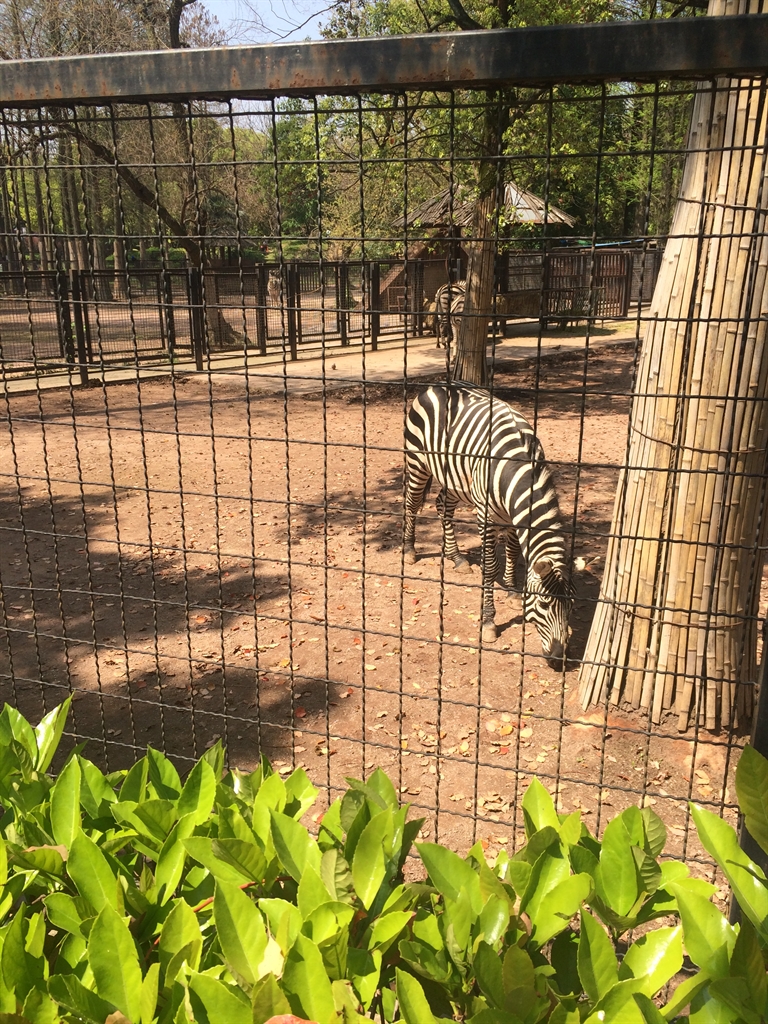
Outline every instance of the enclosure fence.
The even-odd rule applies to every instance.
[[[595,828],[630,803],[654,807],[668,824],[670,851],[711,870],[688,824],[691,798],[736,821],[733,768],[752,726],[760,628],[765,616],[766,386],[766,125],[767,17],[757,15],[0,63],[0,694],[33,720],[73,694],[69,731],[110,769],[127,766],[149,742],[185,766],[220,738],[231,764],[247,770],[265,754],[283,775],[300,764],[331,800],[344,784],[381,766],[426,819],[420,835],[464,850],[478,838],[489,851],[516,848],[524,834],[520,797],[536,775],[565,812],[579,808]],[[473,317],[487,327],[488,391],[524,416],[540,441],[557,496],[567,558],[556,571],[575,592],[566,658],[547,659],[543,632],[524,618],[536,581],[522,559],[520,593],[496,588],[496,641],[485,640],[478,514],[489,516],[488,500],[457,512],[458,540],[472,571],[462,574],[443,553],[436,484],[416,524],[416,562],[404,559],[404,430],[412,400],[428,387],[459,394],[453,359]],[[503,197],[509,182],[540,203],[529,221]],[[466,306],[440,315],[438,294],[466,279]],[[473,306],[473,269],[486,252],[488,308]],[[439,222],[412,215],[439,193],[447,196]],[[488,217],[481,189],[493,180]]]

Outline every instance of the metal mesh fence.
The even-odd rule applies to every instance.
[[[690,152],[728,148],[734,161],[763,160],[763,120],[747,141],[688,138],[694,97],[729,92],[727,78],[696,84],[657,74],[644,81],[518,85],[495,92],[458,88],[261,97],[3,107],[0,144],[0,452],[0,686],[3,697],[33,719],[73,692],[72,730],[111,768],[126,766],[148,742],[185,763],[221,736],[231,763],[246,768],[265,753],[282,772],[299,763],[329,793],[380,765],[427,818],[422,834],[464,850],[477,837],[490,849],[514,849],[523,832],[520,797],[534,774],[552,791],[561,810],[581,809],[597,827],[630,802],[653,805],[668,823],[671,851],[695,862],[702,853],[689,833],[687,803],[691,796],[735,820],[732,768],[750,727],[749,709],[712,723],[692,704],[685,732],[669,703],[652,715],[603,689],[586,708],[577,682],[600,592],[621,468],[628,458],[633,387],[649,326],[670,318],[652,297],[665,252],[675,252],[674,214]],[[457,534],[473,570],[463,575],[443,556],[434,490],[417,524],[417,563],[403,560],[404,424],[415,395],[450,381],[452,348],[436,348],[435,296],[441,286],[465,277],[474,246],[493,245],[495,272],[487,344],[490,390],[525,416],[542,442],[559,501],[575,595],[567,660],[555,666],[544,657],[535,623],[523,621],[523,596],[497,589],[497,642],[483,644],[480,545],[473,508],[459,509]],[[471,234],[479,159],[523,197],[513,206],[501,193],[483,239]],[[747,553],[752,579],[734,615],[755,625],[765,616],[762,533]],[[488,153],[481,126],[504,105],[510,116],[496,150]],[[763,102],[766,80],[752,78],[738,86]],[[710,267],[713,288],[730,273],[727,260]],[[708,324],[706,303],[684,316]],[[701,558],[727,542],[703,540]],[[761,498],[765,474],[750,469]],[[765,402],[759,381],[751,400]]]

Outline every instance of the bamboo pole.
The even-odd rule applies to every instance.
[[[683,732],[695,720],[708,729],[730,726],[751,716],[756,669],[756,620],[762,572],[762,547],[768,534],[768,247],[767,97],[765,82],[725,80],[699,88],[694,102],[682,185],[642,347],[631,413],[627,464],[620,475],[602,587],[580,675],[582,706],[606,700],[649,711],[654,724],[673,707]],[[756,12],[759,1],[710,0],[710,15]]]

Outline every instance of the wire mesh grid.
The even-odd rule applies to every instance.
[[[737,249],[760,244],[763,221],[748,229],[707,221],[674,234],[680,189],[699,189],[688,205],[709,210],[706,182],[683,180],[692,159],[723,153],[746,169],[764,161],[764,81],[654,82],[368,95],[4,109],[0,201],[0,349],[2,364],[0,603],[2,696],[33,719],[74,692],[71,729],[110,768],[126,766],[148,742],[186,764],[221,737],[231,763],[246,769],[264,753],[283,773],[300,764],[330,797],[351,777],[382,767],[427,818],[421,834],[464,850],[478,837],[488,849],[514,849],[524,835],[520,797],[538,775],[564,812],[579,808],[597,828],[630,802],[655,807],[669,825],[671,852],[706,862],[689,827],[687,801],[693,797],[735,821],[733,761],[749,730],[758,623],[764,615],[762,528],[742,547],[715,525],[696,542],[696,557],[735,559],[748,575],[729,620],[745,670],[727,664],[718,695],[741,683],[746,695],[704,711],[717,674],[695,665],[679,688],[700,674],[683,723],[676,669],[653,702],[616,683],[638,652],[619,643],[626,619],[682,610],[658,598],[658,565],[634,566],[640,582],[627,600],[610,589],[627,566],[604,570],[609,545],[650,542],[640,515],[625,533],[613,529],[632,474],[653,477],[662,465],[632,461],[636,413],[654,389],[638,371],[649,333],[677,325],[715,328],[729,317],[703,302],[680,315],[652,299],[659,269],[680,259],[680,241],[722,242],[705,294],[724,286]],[[456,345],[435,347],[437,289],[463,278],[482,245],[493,246],[493,316],[485,315],[490,391],[526,417],[542,443],[558,497],[575,596],[567,661],[549,662],[520,594],[496,590],[498,641],[482,642],[481,548],[473,509],[457,514],[459,542],[473,569],[462,575],[443,554],[433,493],[418,521],[416,564],[404,559],[404,426],[411,402],[424,388],[447,386]],[[764,450],[755,427],[749,464],[723,451],[692,475],[746,480],[761,520],[765,497]],[[736,91],[757,111],[744,138],[713,138],[712,111]],[[471,235],[479,159],[494,168],[496,201],[481,238]],[[756,316],[733,317],[734,358],[749,362]],[[726,387],[709,399],[727,418],[746,415]],[[597,657],[586,639],[604,608],[608,641]],[[704,133],[688,132],[695,101],[711,111]],[[694,386],[664,392],[669,406],[695,404]],[[511,205],[504,199],[509,182],[539,203]],[[761,411],[765,396],[758,380],[744,402]],[[504,110],[492,151],[482,132]],[[722,613],[710,603],[706,635],[720,629]]]

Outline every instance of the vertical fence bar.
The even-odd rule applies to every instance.
[[[189,267],[187,274],[189,303],[190,313],[191,347],[196,369],[201,372],[204,366],[205,340],[205,326],[203,302],[202,277],[200,269],[195,267]]]
[[[369,294],[369,298],[371,333],[371,351],[377,351],[381,324],[380,311],[380,266],[379,261],[375,260],[369,264],[369,277],[370,283]]]
[[[254,284],[255,292],[256,331],[258,348],[261,355],[265,357],[267,350],[267,334],[268,330],[267,317],[268,279],[269,271],[267,265],[263,263],[258,263],[255,268]]]
[[[171,273],[166,267],[161,270],[161,277],[164,301],[163,309],[169,357],[173,359],[175,355],[176,343],[176,334],[173,299],[173,287]]]
[[[87,346],[84,326],[83,305],[83,284],[82,279],[83,271],[73,269],[70,273],[70,290],[72,297],[77,353],[77,361],[79,368],[81,384],[86,387],[89,383]]]
[[[287,324],[288,342],[291,360],[298,360],[297,337],[297,271],[295,263],[285,264],[285,286],[284,293],[286,297]]]

